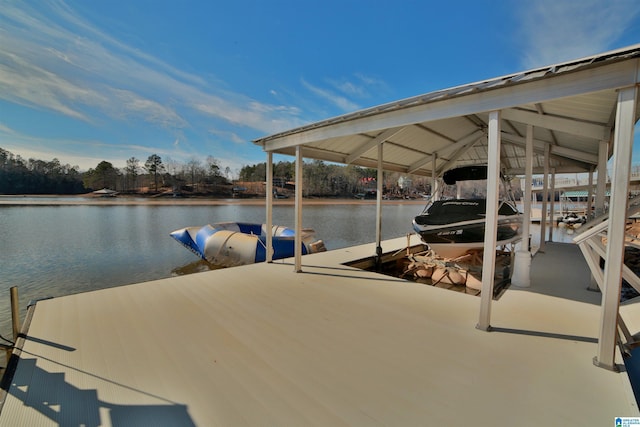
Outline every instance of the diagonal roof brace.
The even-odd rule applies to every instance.
[[[584,162],[593,165],[598,165],[598,154],[592,154],[564,147],[562,147],[555,145],[551,146],[550,154],[567,158]]]
[[[482,132],[481,138],[476,138],[467,142],[468,143],[462,146],[448,159],[436,169],[436,175],[439,176],[454,165],[457,160],[461,157],[474,146],[476,142],[481,141],[486,144],[487,142],[487,136],[486,132]]]
[[[475,142],[484,135],[486,135],[486,131],[481,129],[477,129],[472,133],[464,137],[452,144],[442,149],[435,152],[439,158],[445,157],[450,153],[457,150],[462,147]],[[407,173],[412,173],[414,172],[426,164],[432,162],[433,157],[430,155],[421,158],[412,164],[407,168]]]
[[[407,127],[403,126],[402,127],[398,127],[387,129],[374,138],[358,147],[347,156],[345,158],[344,163],[349,164],[353,163],[357,159],[364,154],[374,148],[379,144],[385,141],[404,130]]]
[[[598,140],[609,140],[611,132],[611,128],[603,125],[572,119],[540,114],[519,109],[506,109],[501,111],[503,120],[509,120],[557,131]]]
[[[550,144],[550,154],[583,162],[589,164],[594,165],[598,165],[598,155],[577,150]],[[520,136],[506,133],[502,133],[500,137],[504,140],[519,146],[525,146],[525,138]],[[534,140],[534,150],[540,151],[544,149],[544,145],[549,143],[539,140]]]

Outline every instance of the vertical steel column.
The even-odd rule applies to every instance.
[[[511,282],[514,286],[523,287],[530,287],[530,281],[531,255],[529,242],[531,215],[531,195],[532,191],[531,187],[532,181],[533,155],[533,125],[527,125],[525,151],[525,181],[523,223],[522,228],[523,239],[520,249],[515,252],[515,256],[513,260],[513,270],[511,278]]]
[[[551,173],[551,191],[549,215],[549,220],[548,241],[553,242],[554,219],[555,211],[555,189],[556,173],[555,168],[552,168]]]
[[[592,165],[590,168],[588,184],[587,200],[587,204],[586,215],[588,220],[592,219],[597,210],[591,208],[594,206],[593,201],[594,168]],[[590,282],[587,289],[593,291],[599,291],[599,287],[596,279],[592,273],[590,278]],[[583,248],[583,245],[580,245],[581,250],[585,256],[587,260],[589,259],[585,253],[585,248]],[[600,258],[598,256],[598,264]],[[593,270],[590,268],[591,272]]]
[[[377,183],[376,217],[376,265],[380,268],[382,257],[381,239],[382,235],[382,202],[383,180],[383,143],[378,143]]]
[[[266,177],[266,226],[265,224],[266,232],[266,262],[273,262],[273,156],[272,152],[267,152]]]
[[[607,173],[608,141],[600,141],[598,157],[597,176],[596,188],[595,209],[595,215],[598,216],[604,214],[605,209],[606,186],[608,171]]]
[[[486,331],[490,330],[491,305],[493,296],[497,238],[497,224],[500,165],[500,111],[493,111],[489,113],[488,134],[488,154],[486,212],[486,216],[482,273],[481,304],[479,320],[477,328]]]
[[[614,135],[614,161],[611,188],[611,199],[609,215],[609,223],[603,293],[601,307],[600,330],[598,345],[598,354],[594,361],[597,366],[612,370],[617,370],[615,362],[615,348],[621,284],[624,259],[624,246],[626,219],[633,141],[637,95],[637,86],[619,91],[618,96]]]
[[[295,253],[294,251],[295,259],[295,272],[302,272],[301,260],[302,252],[302,210],[303,166],[302,145],[297,145],[296,150],[295,179]]]
[[[543,193],[542,207],[541,211],[540,234],[540,243],[539,250],[544,253],[545,243],[545,234],[547,221],[547,217],[548,199],[549,193],[548,189],[549,183],[549,156],[550,148],[549,144],[545,144],[544,153],[544,160]]]
[[[531,208],[532,190],[533,157],[533,126],[529,124],[526,129],[525,163],[525,187],[524,196],[523,229],[523,238],[524,246],[521,250],[529,251],[530,239]]]
[[[433,153],[432,156],[432,182],[431,195],[434,200],[438,200],[438,197],[436,197],[437,192],[438,188],[437,173],[437,160],[438,156],[437,153]]]
[[[589,172],[588,178],[588,182],[587,201],[586,199],[587,205],[586,212],[585,212],[587,219],[591,219],[593,215],[592,216],[593,210],[592,211],[593,201],[593,186],[594,168],[595,167],[591,166]]]

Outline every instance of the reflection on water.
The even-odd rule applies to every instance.
[[[210,267],[168,236],[171,231],[188,226],[197,226],[224,221],[264,222],[265,210],[263,206],[230,205],[214,206],[147,206],[143,205],[127,206],[50,206],[0,206],[0,234],[3,238],[0,253],[0,334],[10,336],[10,316],[9,287],[18,286],[20,298],[21,315],[24,316],[28,301],[49,296],[53,297],[164,278],[174,275],[189,274],[206,270]],[[351,205],[310,205],[303,208],[303,227],[315,228],[317,237],[324,240],[328,250],[375,241],[375,205],[355,204]],[[422,206],[413,204],[383,205],[383,239],[401,236],[411,232],[411,219],[421,211]],[[273,224],[294,227],[294,206],[274,206]]]
[[[213,270],[218,269],[225,268],[220,266],[212,264],[205,260],[200,259],[200,260],[188,263],[188,264],[181,266],[175,268],[171,270],[172,275],[180,276],[185,275]]]
[[[10,336],[10,316],[9,287],[18,285],[22,317],[28,301],[49,296],[53,297],[210,270],[211,265],[199,259],[169,236],[170,231],[188,226],[200,226],[210,223],[225,221],[264,222],[264,207],[242,205],[196,206],[175,205],[169,206],[77,206],[0,206],[0,234],[3,238],[0,253],[0,334]],[[324,240],[328,250],[375,241],[375,204],[332,205],[306,205],[303,210],[303,227],[315,228],[317,237]],[[422,209],[421,204],[383,204],[383,240],[412,233],[411,221]],[[274,206],[273,224],[294,227],[294,206]],[[554,241],[571,241],[571,237],[554,228]],[[532,227],[532,241],[539,241],[539,229]]]

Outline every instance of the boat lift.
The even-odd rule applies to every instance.
[[[422,252],[407,254],[405,267],[400,277],[436,286],[476,295],[481,294],[482,282],[483,250],[471,250],[460,256],[453,258],[443,258],[428,249]],[[515,247],[517,242],[512,242],[497,249],[495,254],[494,287],[494,298],[500,295],[510,282],[513,270],[515,255]]]

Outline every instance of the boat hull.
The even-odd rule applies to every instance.
[[[479,250],[484,248],[485,228],[485,220],[479,220],[434,227],[427,227],[417,231],[421,238],[429,247],[433,251],[438,255],[445,258],[454,258],[463,255],[471,250]],[[521,239],[521,218],[512,217],[498,218],[497,239],[497,246],[502,246],[516,242]]]
[[[484,245],[486,218],[486,199],[457,199],[449,200],[433,201],[422,214],[414,218],[413,227],[427,245],[438,255],[445,258],[453,258],[463,255],[469,250],[483,249]],[[521,236],[522,215],[512,203],[502,202],[498,210],[497,239],[497,246],[502,246],[519,240]]]

